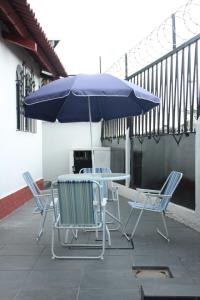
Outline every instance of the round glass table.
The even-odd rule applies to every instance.
[[[79,174],[65,174],[58,176],[58,181],[75,180],[93,180],[101,182],[104,181],[117,181],[124,180],[130,178],[130,176],[129,174],[121,173],[85,173]]]

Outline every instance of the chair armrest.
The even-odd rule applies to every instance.
[[[52,194],[36,194],[35,196],[39,198],[44,199],[51,198],[52,200]]]
[[[41,193],[37,196],[52,196],[52,194],[51,190],[47,189],[49,190],[40,190]]]
[[[48,208],[46,207],[51,206],[51,202],[53,202],[53,199],[52,194],[37,194],[36,197],[38,197],[43,203],[44,207]]]
[[[159,194],[160,192],[160,190],[147,189],[137,188],[136,187],[136,191],[144,193],[146,193]]]
[[[150,198],[152,197],[153,199],[153,197],[161,199],[164,199],[171,198],[171,195],[166,195],[160,194],[154,193],[156,194],[150,193],[145,193],[146,196]]]
[[[101,202],[101,206],[104,207],[106,206],[107,202],[107,198],[103,198]]]

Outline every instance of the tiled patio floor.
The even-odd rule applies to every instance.
[[[111,232],[112,243],[113,249],[106,250],[104,261],[97,260],[93,261],[83,260],[52,260],[50,251],[51,227],[51,214],[49,217],[44,236],[38,245],[35,239],[41,215],[32,215],[33,202],[31,201],[0,222],[0,299],[5,300],[76,300],[88,300],[92,299],[101,300],[141,300],[141,288],[146,298],[148,295],[152,299],[160,299],[155,296],[179,296],[179,299],[197,299],[200,295],[200,233],[193,230],[169,218],[168,222],[171,239],[170,244],[157,234],[155,230],[155,222],[160,222],[160,215],[144,214],[134,240],[134,250],[131,246],[119,232]],[[138,279],[131,266],[162,267],[169,267],[174,278],[161,279],[151,278]],[[122,198],[121,203],[123,218],[128,212],[129,208],[126,200]]]

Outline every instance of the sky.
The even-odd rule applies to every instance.
[[[186,0],[58,0],[54,1],[46,0],[27,0],[34,12],[37,19],[49,40],[61,40],[55,49],[68,74],[91,73],[98,73],[100,68],[99,59],[101,55],[102,67],[103,72],[121,56],[136,45],[140,41],[153,31],[153,29],[159,25],[182,5],[186,3]]]

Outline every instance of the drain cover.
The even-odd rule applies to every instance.
[[[147,278],[154,278],[161,279],[172,278],[172,275],[168,267],[149,267],[140,266],[136,267],[132,267],[133,271],[134,271],[137,278],[142,278],[140,279]]]

